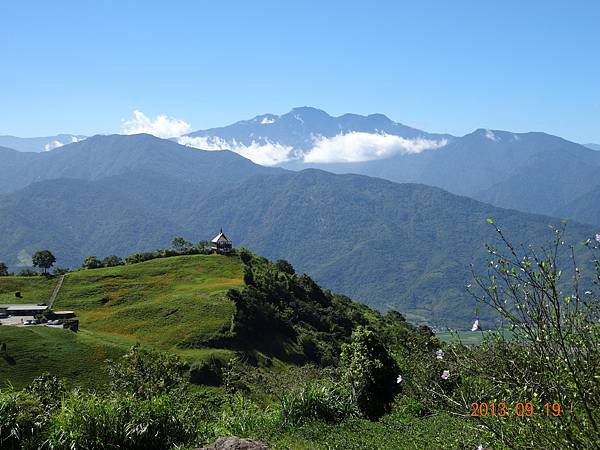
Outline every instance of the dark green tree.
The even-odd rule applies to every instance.
[[[281,259],[275,262],[277,269],[281,271],[290,275],[294,275],[295,274],[295,270],[292,265],[288,261]]]
[[[105,267],[114,267],[124,265],[123,259],[115,255],[105,257],[102,261],[102,265]]]
[[[47,274],[48,269],[52,267],[56,261],[55,256],[48,250],[40,250],[35,253],[32,258],[33,266],[37,267],[42,269],[44,274]]]
[[[6,264],[2,262],[0,262],[0,276],[7,276],[9,275],[8,268]]]
[[[102,262],[95,256],[90,256],[85,259],[83,263],[83,267],[87,269],[94,269],[101,268],[102,266]]]
[[[172,244],[172,248],[176,251],[180,253],[185,252],[189,250],[193,247],[193,244],[182,237],[178,236],[173,239]]]
[[[344,382],[348,386],[359,409],[369,420],[376,420],[388,412],[395,396],[399,390],[398,378],[399,368],[396,362],[389,353],[375,332],[360,326],[352,334],[351,342],[342,346],[341,361]]]
[[[205,252],[209,251],[211,247],[211,242],[208,240],[202,240],[198,242],[197,247],[200,251]]]

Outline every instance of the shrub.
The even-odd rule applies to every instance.
[[[140,253],[135,253],[127,257],[125,261],[126,264],[134,264],[158,258],[157,253],[153,252],[142,252]]]
[[[181,386],[183,379],[184,365],[178,357],[174,355],[151,350],[144,350],[137,345],[132,348],[116,362],[111,362],[109,369],[109,374],[114,390],[119,392],[123,391],[142,398],[149,398],[172,390]]]
[[[44,408],[50,411],[59,406],[62,398],[67,392],[67,387],[65,381],[48,373],[42,375],[35,378],[31,384],[27,387],[26,392],[36,397]]]
[[[102,262],[95,256],[88,256],[84,261],[82,265],[84,268],[89,269],[95,269],[103,267]]]
[[[238,393],[230,398],[223,410],[221,416],[214,427],[215,437],[222,436],[232,436],[247,437],[267,434],[273,430],[281,430],[281,416],[278,411],[268,407],[262,407]]]
[[[220,386],[223,382],[223,374],[226,364],[219,359],[211,357],[206,361],[194,364],[190,369],[190,382],[194,384],[203,384],[213,386]]]
[[[399,391],[399,385],[397,381],[399,370],[397,363],[390,355],[387,350],[374,331],[359,326],[352,334],[351,343],[342,345],[341,364],[343,372],[343,379],[350,391],[354,400],[362,414],[370,420],[374,420],[379,418],[388,411],[395,396]]]
[[[87,449],[159,450],[196,443],[204,429],[197,410],[190,404],[173,395],[165,394],[146,399],[140,399],[128,394],[119,394],[109,397],[103,397],[96,394],[81,396],[72,394],[66,397],[60,410],[52,419],[50,426],[49,444],[51,448],[56,450]]]
[[[28,277],[39,276],[39,273],[36,271],[32,269],[24,269],[18,273],[18,276],[24,277]]]
[[[281,412],[284,424],[289,425],[299,425],[306,421],[318,420],[330,423],[337,423],[355,414],[356,410],[350,394],[347,390],[338,385],[328,382],[310,382],[284,395],[281,400]]]
[[[124,265],[123,259],[115,255],[105,257],[102,261],[102,266],[105,267],[114,267]]]

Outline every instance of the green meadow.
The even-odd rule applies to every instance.
[[[30,304],[47,303],[52,295],[56,282],[56,278],[47,278],[40,276],[28,277],[10,276],[8,277],[0,277],[0,304]],[[21,298],[14,296],[18,290],[21,294]]]

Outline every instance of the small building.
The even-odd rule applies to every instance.
[[[12,304],[6,305],[0,305],[0,313],[3,317],[12,316],[35,316],[43,313],[48,307],[45,305],[21,304],[22,305]]]
[[[219,234],[211,240],[211,251],[215,253],[224,254],[228,254],[232,252],[233,245],[232,241],[224,234],[222,228]]]
[[[74,318],[76,316],[74,311],[53,311],[51,315],[53,319],[62,320]]]

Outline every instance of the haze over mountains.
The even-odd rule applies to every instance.
[[[97,136],[44,153],[21,153],[8,149],[0,149],[0,225],[4,232],[0,237],[0,258],[14,268],[26,266],[28,255],[40,248],[51,248],[62,266],[78,266],[86,256],[125,255],[167,246],[176,234],[194,241],[210,238],[222,226],[238,246],[245,246],[270,258],[285,258],[329,288],[378,307],[399,309],[413,320],[432,324],[463,326],[471,316],[474,303],[462,288],[470,279],[470,263],[485,267],[484,242],[495,241],[494,232],[484,219],[494,217],[517,242],[541,242],[549,239],[548,224],[559,224],[559,219],[506,210],[422,184],[403,184],[357,175],[337,175],[313,169],[297,172],[257,165],[232,152],[198,150],[147,135]],[[580,241],[594,234],[595,228],[572,223],[568,229],[573,241]],[[477,132],[470,139],[490,139]],[[452,146],[459,138],[444,137]],[[433,155],[444,150],[430,150]]]
[[[49,151],[59,147],[85,139],[85,136],[80,135],[62,134],[54,136],[26,138],[4,135],[0,136],[0,147],[6,147],[23,152],[38,152]]]

